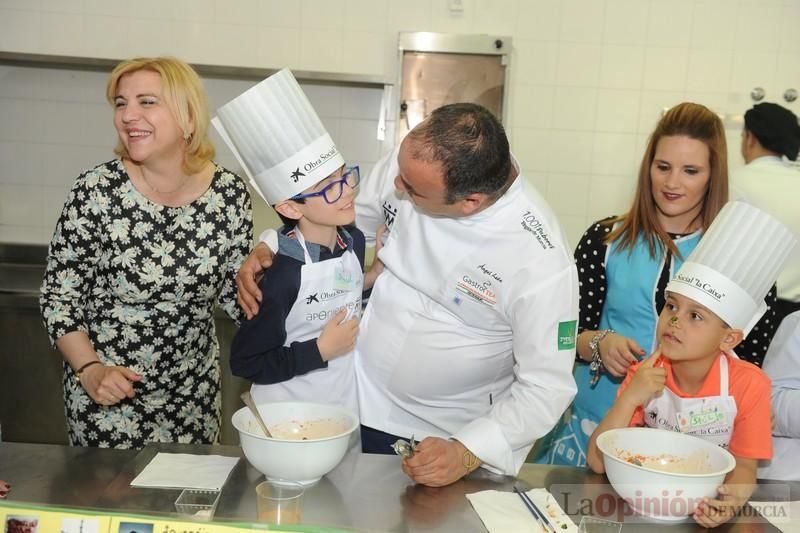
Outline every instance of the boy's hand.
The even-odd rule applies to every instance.
[[[736,456],[736,468],[726,476],[725,483],[718,488],[718,495],[717,499],[704,498],[695,511],[693,517],[698,524],[705,527],[715,527],[732,519],[745,504],[755,490],[756,484],[758,460]]]
[[[236,276],[237,294],[237,300],[247,319],[251,319],[258,313],[262,295],[258,285],[258,282],[262,276],[265,269],[271,266],[274,255],[271,249],[263,243],[259,243],[242,264]]]
[[[667,372],[664,367],[654,367],[660,356],[660,350],[657,350],[643,361],[637,369],[632,380],[621,396],[625,400],[637,406],[643,406],[655,395],[659,393],[664,389],[666,382]]]
[[[753,490],[753,486],[746,484],[725,484],[720,486],[718,490],[719,494],[717,499],[712,499],[704,498],[695,511],[693,517],[696,522],[703,527],[710,528],[716,527],[730,520],[744,505],[748,500]]]
[[[336,357],[348,353],[354,349],[357,336],[359,329],[359,321],[355,318],[346,321],[347,309],[343,309],[326,324],[317,340],[317,345],[321,356],[324,361],[328,361]]]

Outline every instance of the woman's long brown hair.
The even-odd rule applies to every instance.
[[[650,138],[640,166],[636,192],[633,205],[627,213],[608,222],[613,225],[619,223],[605,238],[606,245],[617,241],[620,250],[632,251],[639,236],[645,238],[651,258],[655,258],[659,250],[665,248],[674,255],[681,256],[673,240],[658,222],[657,207],[653,198],[650,171],[658,143],[664,136],[685,136],[705,143],[709,150],[710,176],[703,200],[701,214],[701,223],[703,230],[707,229],[728,199],[728,180],[727,147],[723,125],[719,117],[706,107],[696,103],[684,102],[668,110],[660,120]]]

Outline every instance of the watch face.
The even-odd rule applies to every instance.
[[[463,466],[468,469],[472,469],[479,464],[479,460],[473,453],[468,450],[466,450],[463,455],[462,460]]]

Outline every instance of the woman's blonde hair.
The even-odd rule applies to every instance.
[[[723,125],[719,117],[706,107],[696,103],[684,102],[669,109],[660,120],[650,138],[640,166],[634,202],[628,213],[611,220],[610,224],[620,223],[605,238],[606,245],[618,240],[620,249],[632,251],[640,233],[645,240],[651,257],[655,258],[659,249],[665,248],[675,255],[681,257],[677,247],[668,233],[659,224],[657,216],[657,207],[653,198],[650,171],[658,143],[665,136],[685,136],[703,142],[709,149],[710,176],[704,196],[700,215],[702,228],[707,229],[728,199],[728,180],[727,147]]]
[[[199,76],[187,63],[172,57],[164,57],[146,58],[142,57],[123,61],[116,66],[110,75],[106,90],[107,101],[113,106],[120,80],[124,75],[143,70],[153,71],[160,75],[165,101],[184,133],[187,143],[183,167],[183,171],[191,175],[201,170],[206,163],[215,157],[215,149],[208,135],[209,121],[209,114],[206,94]],[[128,157],[127,151],[120,140],[113,152],[120,157]]]

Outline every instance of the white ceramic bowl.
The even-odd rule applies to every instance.
[[[684,519],[693,512],[703,497],[716,497],[718,487],[722,484],[727,473],[735,467],[735,459],[727,450],[700,438],[677,432],[650,428],[620,428],[604,432],[597,439],[597,445],[603,454],[606,474],[611,484],[617,492],[638,514],[661,520],[675,521]],[[687,468],[696,472],[704,469],[705,473],[672,473],[634,464],[620,457],[620,453],[655,458],[663,455],[684,459],[683,467],[701,465],[705,468]]]
[[[240,443],[247,459],[253,466],[271,480],[281,480],[298,482],[304,484],[312,484],[336,467],[348,450],[351,435],[359,426],[358,418],[355,414],[343,408],[328,405],[305,402],[276,402],[257,405],[260,413],[269,429],[276,425],[284,426],[318,420],[333,420],[343,428],[343,432],[328,437],[303,440],[288,440],[265,437],[249,409],[244,407],[233,414],[232,423],[239,433]]]

